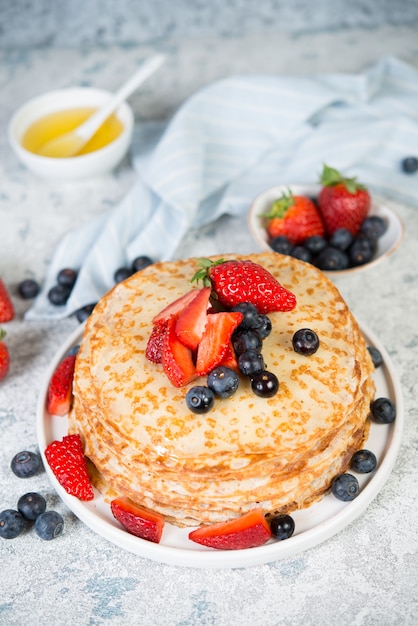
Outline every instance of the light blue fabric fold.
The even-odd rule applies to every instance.
[[[337,74],[306,77],[278,76],[240,76],[219,81],[203,89],[187,100],[167,125],[145,124],[136,129],[132,149],[132,163],[138,174],[138,180],[119,205],[83,227],[68,233],[60,243],[52,260],[42,291],[26,315],[27,319],[63,318],[85,305],[95,302],[114,285],[114,272],[118,267],[130,265],[135,257],[144,254],[155,260],[170,260],[188,230],[209,224],[225,213],[243,217],[243,224],[252,199],[263,190],[273,185],[317,182],[324,163],[358,178],[376,192],[418,207],[418,177],[402,173],[400,162],[406,156],[418,154],[418,70],[396,58],[386,57],[359,75]],[[77,282],[66,305],[59,308],[48,303],[47,294],[62,267],[72,267],[79,270]],[[234,252],[232,237],[229,252]]]

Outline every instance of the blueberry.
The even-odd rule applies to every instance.
[[[381,353],[376,347],[372,346],[368,346],[368,350],[375,368],[376,369],[382,365],[383,363],[383,358]]]
[[[23,299],[32,299],[36,297],[40,291],[40,287],[38,283],[33,279],[25,279],[19,283],[18,287],[18,291],[20,295]]]
[[[320,343],[318,336],[312,329],[303,328],[295,332],[292,339],[292,343],[294,351],[300,354],[307,356],[314,354],[318,350]]]
[[[75,313],[77,320],[81,323],[85,321],[91,314],[93,310],[97,303],[91,303],[93,304],[86,305],[75,311]]]
[[[329,242],[330,246],[338,249],[343,251],[347,250],[353,241],[353,236],[349,230],[345,228],[339,228],[334,231],[330,238]]]
[[[195,386],[190,389],[189,390],[186,395],[186,403],[188,408],[195,413],[201,414],[208,412],[212,408],[214,404],[215,398],[214,392],[206,386]]]
[[[360,228],[360,232],[367,238],[373,241],[375,241],[381,237],[385,232],[387,228],[387,224],[385,220],[379,216],[375,215],[365,218]]]
[[[262,339],[265,339],[271,332],[272,328],[272,324],[270,319],[267,315],[263,314],[259,314],[258,317],[257,325],[255,329]]]
[[[140,271],[153,264],[153,262],[151,258],[147,256],[143,255],[135,258],[132,264],[132,272],[135,272]]]
[[[388,398],[382,397],[374,400],[371,404],[371,412],[374,419],[377,423],[383,424],[387,424],[391,423],[395,420],[396,416],[396,408],[393,402]]]
[[[73,288],[77,278],[78,272],[71,268],[64,268],[59,271],[57,275],[57,282],[58,284],[71,289]]]
[[[406,173],[411,174],[411,173],[415,173],[418,169],[418,158],[414,156],[410,156],[405,158],[404,158],[401,163],[402,170]]]
[[[225,366],[218,366],[209,373],[207,380],[207,384],[216,396],[223,398],[227,398],[233,395],[239,387],[239,375],[232,369]]]
[[[60,284],[56,284],[49,291],[47,297],[51,303],[57,306],[61,306],[66,304],[71,293],[71,288],[65,286]]]
[[[73,356],[78,354],[80,347],[80,345],[78,344],[73,346],[67,351],[66,356]]]
[[[243,314],[243,318],[239,326],[240,329],[254,329],[259,323],[259,314],[257,309],[253,303],[246,302],[236,304],[231,310],[234,312],[239,312]]]
[[[262,340],[258,332],[254,330],[242,330],[244,331],[237,330],[232,337],[232,344],[235,352],[237,356],[238,356],[249,350],[260,352],[262,347]]]
[[[0,513],[0,537],[7,539],[12,539],[20,535],[23,530],[25,526],[25,521],[21,514],[17,511],[12,509],[6,509]]]
[[[282,235],[270,239],[270,246],[275,252],[286,255],[290,255],[293,249],[293,245],[286,236]]]
[[[304,246],[298,245],[299,246],[295,246],[291,254],[292,257],[305,262],[310,263],[312,262],[312,253],[306,248]]]
[[[356,477],[348,473],[344,473],[334,478],[332,482],[331,489],[332,494],[338,499],[345,502],[351,501],[355,499],[359,493],[359,485],[358,481]]]
[[[352,266],[358,266],[363,265],[371,261],[374,253],[374,248],[373,244],[371,240],[365,237],[357,237],[353,242],[348,251],[350,261]]]
[[[316,256],[324,250],[328,245],[326,240],[323,236],[315,235],[307,238],[304,242],[304,247],[314,256]]]
[[[321,251],[315,259],[314,264],[320,269],[324,271],[339,271],[347,269],[349,266],[349,258],[346,252],[338,249],[331,246],[327,246]]]
[[[270,520],[270,528],[272,532],[276,539],[280,540],[284,540],[289,538],[293,535],[295,528],[295,523],[293,518],[289,515],[281,515],[275,516]]]
[[[37,516],[35,523],[35,530],[39,537],[44,540],[51,540],[56,538],[63,530],[64,525],[64,521],[62,517],[58,512],[54,511],[47,511]]]
[[[34,492],[25,494],[19,498],[17,506],[18,510],[23,517],[28,520],[32,521],[36,519],[40,515],[45,512],[46,508],[46,501],[44,497],[38,493]]]
[[[274,396],[277,392],[279,388],[279,382],[277,377],[274,373],[264,370],[251,377],[251,386],[253,391],[257,396],[265,398],[269,398]]]
[[[17,477],[22,478],[28,478],[36,475],[39,471],[42,465],[40,456],[36,453],[29,451],[23,451],[16,454],[13,458],[11,462],[11,468],[13,472]]]
[[[238,360],[238,366],[240,371],[243,375],[251,377],[260,372],[264,370],[264,361],[263,357],[260,352],[253,350],[248,350],[239,355]]]
[[[369,450],[363,449],[356,452],[351,459],[350,468],[359,473],[370,473],[375,469],[377,464],[377,460],[375,454]]]

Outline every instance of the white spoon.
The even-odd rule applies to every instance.
[[[105,121],[123,101],[157,70],[165,60],[165,56],[161,53],[146,60],[127,82],[123,84],[107,102],[96,112],[82,124],[74,130],[59,136],[47,142],[40,148],[39,153],[42,156],[54,158],[63,158],[75,156],[91,138]]]

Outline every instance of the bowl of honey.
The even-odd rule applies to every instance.
[[[50,141],[78,127],[112,96],[108,91],[92,88],[77,87],[49,92],[26,102],[13,116],[9,125],[9,141],[18,158],[30,170],[43,178],[53,180],[78,180],[106,175],[118,165],[127,153],[131,142],[134,122],[132,108],[125,102],[109,117],[84,147],[73,157],[47,157],[41,155],[42,147]]]

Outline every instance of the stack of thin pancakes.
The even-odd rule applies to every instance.
[[[192,526],[232,519],[259,505],[266,512],[289,512],[309,505],[328,490],[333,478],[348,467],[352,454],[361,446],[368,431],[368,416],[375,389],[371,376],[374,368],[359,327],[337,289],[324,274],[309,264],[279,254],[259,254],[245,256],[265,267],[297,297],[297,306],[293,311],[271,313],[272,331],[262,344],[266,368],[276,374],[280,382],[278,394],[268,400],[253,394],[249,381],[242,376],[237,393],[227,399],[216,399],[214,407],[208,414],[196,415],[186,407],[185,394],[192,385],[207,383],[203,377],[183,388],[176,388],[169,382],[160,365],[147,361],[145,351],[154,316],[170,303],[191,289],[190,280],[197,268],[196,259],[154,264],[115,286],[96,306],[86,325],[76,364],[73,407],[70,417],[70,430],[81,434],[85,447],[85,454],[94,466],[96,485],[109,497],[126,495],[136,503],[166,515],[167,520],[180,526]],[[300,328],[310,328],[318,334],[321,347],[311,356],[297,355],[292,346],[292,335]]]

